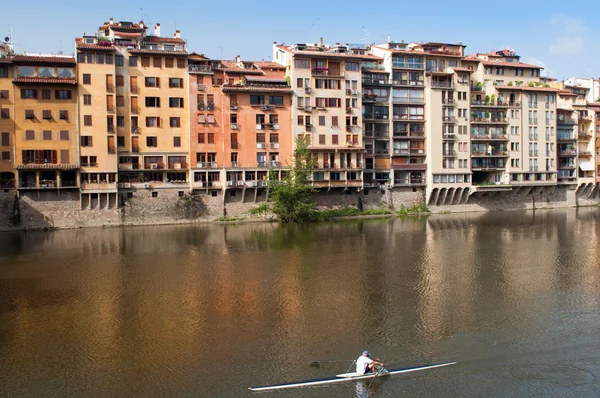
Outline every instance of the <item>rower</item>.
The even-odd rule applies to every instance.
[[[356,361],[356,372],[360,374],[373,373],[375,372],[375,365],[379,365],[383,367],[385,365],[377,360],[372,360],[368,351],[364,351],[360,357]]]

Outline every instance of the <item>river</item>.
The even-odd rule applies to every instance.
[[[600,395],[600,244],[600,208],[440,215],[430,217],[347,221],[299,226],[259,224],[141,227],[0,234],[0,396],[115,397],[119,396],[230,397],[257,395],[248,391],[248,387],[343,374],[365,348],[394,368],[457,360],[453,366],[377,380],[366,392],[363,385],[352,383],[260,394],[287,397],[417,397],[576,397]],[[309,366],[311,361],[347,361]]]

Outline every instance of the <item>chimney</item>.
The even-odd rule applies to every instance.
[[[143,21],[140,21],[139,26],[143,29],[145,25]]]
[[[154,29],[154,36],[160,37],[161,33],[160,27],[160,23],[157,23]]]
[[[335,47],[340,47],[340,43],[335,43]]]
[[[323,37],[320,37],[319,42],[319,47],[323,47]]]
[[[174,35],[174,39],[175,38],[179,39],[180,37],[180,30],[176,30]]]
[[[235,59],[235,62],[238,63],[241,61],[240,55],[237,55]]]
[[[114,21],[112,17],[109,19],[109,25],[111,25],[111,27],[114,23]]]
[[[389,33],[388,36],[387,42],[390,43],[391,43],[391,36]]]

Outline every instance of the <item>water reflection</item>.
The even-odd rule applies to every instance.
[[[600,211],[594,208],[551,211],[460,214],[416,218],[352,221],[319,225],[279,226],[271,223],[224,226],[178,226],[0,234],[0,368],[0,384],[8,395],[168,395],[239,396],[250,386],[334,375],[344,370],[332,366],[316,369],[307,366],[311,360],[353,358],[365,348],[377,352],[389,361],[410,364],[460,359],[466,368],[388,380],[365,391],[357,384],[298,392],[298,396],[366,396],[397,396],[398,388],[409,395],[431,395],[432,388],[442,388],[451,396],[467,396],[473,379],[486,375],[490,396],[511,390],[518,395],[554,391],[541,384],[538,390],[524,390],[513,379],[516,363],[503,374],[504,356],[513,353],[526,365],[528,349],[547,353],[548,347],[575,346],[561,361],[577,359],[586,372],[594,374],[598,353],[587,330],[597,330],[599,297],[598,240]],[[228,372],[212,372],[206,359],[216,359]],[[522,375],[544,367],[524,368]]]

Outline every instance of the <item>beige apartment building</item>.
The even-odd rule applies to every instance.
[[[113,206],[112,194],[118,189],[146,188],[154,198],[163,190],[190,191],[189,168],[189,119],[188,104],[189,100],[186,45],[178,30],[173,37],[162,37],[158,23],[150,35],[144,23],[116,22],[111,19],[100,26],[95,36],[85,36],[77,41],[80,86],[82,90],[80,97],[80,118],[82,149],[82,163],[87,165],[82,170],[85,183],[85,193],[99,192],[106,195],[108,207]],[[120,202],[133,195],[133,191],[124,191]],[[90,196],[90,207],[94,207],[94,196]]]
[[[15,181],[15,174],[14,163],[15,149],[14,124],[13,120],[14,112],[14,96],[12,80],[13,73],[12,64],[12,60],[7,57],[11,54],[7,45],[0,45],[0,188],[5,189],[14,187]]]
[[[361,62],[366,61],[380,62],[380,58],[369,54],[357,54],[339,43],[332,47],[323,44],[321,39],[320,43],[306,43],[289,46],[273,43],[273,61],[286,67],[286,76],[294,91],[291,113],[292,132],[294,140],[300,137],[309,141],[316,165],[316,169],[313,175],[313,186],[321,188],[355,188],[359,190],[363,187],[363,174],[365,147],[362,130],[362,107],[363,75],[361,71]]]

